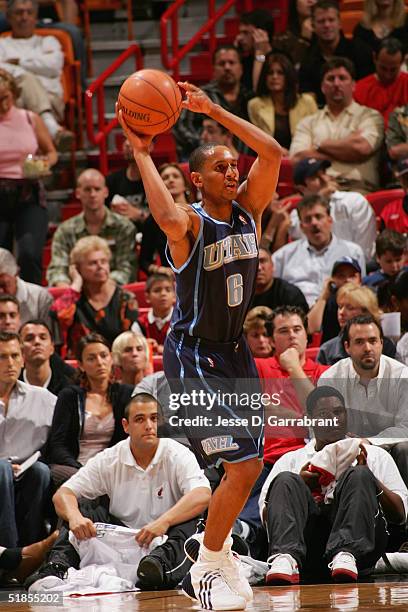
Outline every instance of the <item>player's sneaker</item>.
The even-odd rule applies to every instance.
[[[354,555],[346,551],[341,551],[333,557],[332,562],[328,566],[331,571],[331,575],[335,582],[356,582],[358,577],[358,572]]]
[[[191,568],[189,572],[184,578],[182,582],[182,589],[185,594],[193,600],[197,601],[203,610],[228,610],[232,611],[237,610],[244,610],[246,606],[246,600],[230,587],[223,569],[219,569],[219,563],[214,561],[210,562],[198,560]]]
[[[224,551],[225,555],[220,566],[224,573],[231,588],[244,598],[249,603],[253,598],[253,592],[246,577],[240,560],[238,555],[241,554],[247,555],[249,551],[245,542],[238,536],[232,534],[233,543],[232,546],[234,550],[225,547]],[[199,550],[204,538],[204,533],[197,533],[185,541],[184,548],[186,556],[195,564],[199,556]],[[243,551],[238,553],[238,550]]]
[[[284,553],[278,553],[268,558],[268,562],[269,568],[267,572],[265,580],[267,584],[283,585],[288,584],[299,584],[299,573],[297,561],[290,554]]]

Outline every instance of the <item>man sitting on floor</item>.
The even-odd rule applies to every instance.
[[[388,537],[387,521],[401,525],[406,519],[408,504],[408,491],[391,456],[384,449],[366,444],[355,438],[346,438],[347,426],[347,414],[344,399],[340,392],[328,386],[321,386],[310,393],[307,400],[307,413],[311,418],[327,421],[313,428],[315,437],[305,447],[286,454],[275,464],[262,489],[259,506],[269,536],[267,584],[298,584],[300,568],[302,573],[313,572],[313,576],[327,573],[327,561],[333,580],[340,582],[357,581],[358,572],[372,568],[385,551]],[[335,476],[322,488],[322,465]]]
[[[188,571],[190,564],[185,558],[184,541],[196,531],[197,519],[207,507],[210,499],[210,486],[191,451],[174,440],[157,437],[160,406],[152,396],[143,393],[133,396],[125,411],[123,426],[130,437],[96,455],[58,490],[53,499],[57,513],[67,524],[62,530],[54,548],[50,552],[47,563],[27,580],[26,585],[33,592],[43,591],[61,581],[69,567],[79,568],[79,556],[68,540],[68,528],[79,541],[94,538],[97,534],[94,522],[113,523],[140,530],[136,536],[136,543],[147,548],[155,537],[167,534],[167,541],[142,559],[138,567],[139,585],[148,588],[174,588]],[[102,505],[92,506],[77,505],[80,497],[92,500],[105,495],[109,496],[109,512]]]

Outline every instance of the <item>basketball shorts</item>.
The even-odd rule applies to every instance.
[[[166,340],[164,350],[164,370],[171,392],[168,405],[173,424],[182,427],[202,467],[219,466],[223,461],[232,463],[263,457],[263,438],[264,412],[261,400],[261,387],[254,360],[244,337],[237,342],[225,343],[211,342],[198,338],[170,332]]]

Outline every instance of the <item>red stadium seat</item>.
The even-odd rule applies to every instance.
[[[315,347],[311,347],[306,349],[306,358],[309,358],[315,361],[318,353],[320,349],[321,348],[317,346]]]
[[[136,297],[138,301],[139,308],[142,307],[146,308],[150,305],[146,302],[145,292],[145,288],[146,282],[133,282],[135,283],[130,283],[123,286],[123,288],[133,293]]]
[[[319,348],[321,343],[322,333],[320,332],[315,332],[317,333],[313,333],[312,336],[311,340],[308,345],[308,348]]]
[[[163,370],[163,359],[162,355],[155,355],[157,356],[153,356],[153,362],[154,372],[164,371]]]
[[[384,207],[390,202],[397,199],[404,197],[404,190],[400,188],[395,188],[397,189],[382,190],[367,194],[366,197],[373,209],[377,217],[380,215]]]
[[[61,213],[62,221],[64,221],[72,217],[81,213],[83,209],[80,203],[72,202],[70,203],[62,206]]]
[[[70,367],[77,368],[78,366],[78,361],[74,359],[72,360],[66,360],[65,362],[66,364],[72,366]]]

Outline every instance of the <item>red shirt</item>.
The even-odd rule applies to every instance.
[[[380,216],[384,224],[387,229],[391,229],[403,234],[408,233],[408,216],[403,208],[403,198],[399,198],[390,202],[385,206],[381,212]]]
[[[276,357],[270,357],[268,358],[259,358],[255,359],[256,364],[260,378],[263,379],[263,390],[270,395],[279,393],[280,403],[283,407],[292,409],[302,417],[304,412],[300,404],[295,390],[291,382],[285,384],[278,381],[289,378],[288,372],[281,367]],[[265,430],[265,437],[264,460],[267,463],[274,463],[283,455],[287,452],[299,449],[305,445],[304,438],[308,433],[300,428],[295,429],[279,427],[279,433],[284,434],[286,437],[277,437],[271,426],[266,423]],[[330,366],[320,364],[307,357],[302,369],[315,386],[317,381],[323,372],[327,370]],[[302,437],[291,437],[291,432],[292,434],[302,435]]]
[[[376,74],[372,74],[358,81],[355,88],[353,96],[356,102],[376,110],[382,114],[386,128],[387,128],[389,115],[397,106],[405,105],[408,101],[408,73],[401,72],[394,82],[387,85],[380,83]]]
[[[144,329],[146,334],[146,338],[156,340],[159,345],[163,345],[165,341],[169,328],[170,324],[170,320],[165,323],[161,329],[158,328],[155,321],[151,322],[149,315],[151,310],[143,314],[138,317],[138,321]]]

